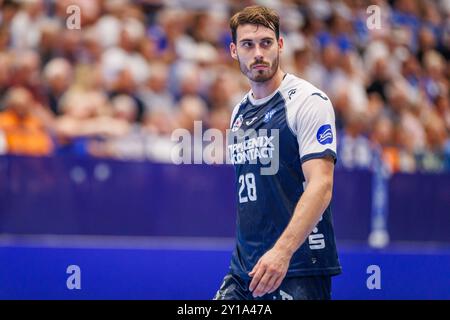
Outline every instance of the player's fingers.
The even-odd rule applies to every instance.
[[[260,264],[261,260],[257,260],[259,261],[257,263],[249,274],[250,278],[251,276],[252,278],[258,268]]]
[[[280,277],[281,276],[275,275],[271,277],[268,282],[265,290],[266,292],[264,293],[271,293],[276,290],[276,288],[275,286],[278,281]]]
[[[265,272],[265,268],[261,265],[262,266],[258,266],[257,270],[256,270],[249,287],[249,290],[252,291],[256,288],[259,283]]]
[[[277,278],[277,279],[272,288],[273,289],[271,289],[267,292],[271,293],[277,290],[280,286],[283,280],[283,277],[281,277]]]
[[[269,284],[273,281],[272,280],[275,276],[272,274],[266,271],[264,275],[253,292],[253,296],[255,297],[262,296],[267,293],[267,289],[269,288]]]

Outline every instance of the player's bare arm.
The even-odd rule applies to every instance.
[[[253,296],[258,297],[274,291],[279,287],[287,272],[291,258],[295,251],[300,247],[319,221],[322,214],[329,204],[332,196],[334,161],[330,158],[320,158],[306,161],[302,164],[302,169],[304,173],[307,184],[306,188],[297,205],[292,218],[290,222],[272,249],[265,253],[259,260],[253,269],[249,274],[252,278],[249,289],[253,292]]]

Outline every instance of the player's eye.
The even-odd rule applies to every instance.
[[[251,42],[245,42],[241,43],[241,46],[245,48],[249,48],[253,45],[252,44]]]
[[[266,39],[268,40],[263,40],[262,42],[262,46],[267,47],[271,46],[272,44],[272,40]]]

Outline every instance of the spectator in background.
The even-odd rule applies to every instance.
[[[137,85],[141,85],[148,79],[149,73],[149,67],[147,62],[137,49],[139,49],[139,45],[145,34],[145,29],[141,22],[135,19],[130,18],[123,22],[119,35],[119,42],[117,47],[112,47],[106,50],[102,58],[102,62],[105,69],[106,75],[114,74],[119,70],[126,68],[130,71],[133,80]]]
[[[83,48],[81,54],[81,59],[80,59],[83,64],[94,65],[100,65],[103,52],[103,49],[99,41],[98,36],[99,36],[96,28],[92,27],[88,27],[83,33],[82,44],[83,42]]]
[[[182,40],[186,39],[184,35],[187,27],[187,13],[181,9],[164,8],[159,13],[156,20],[156,24],[150,26],[148,30],[149,36],[155,41],[157,48],[159,58],[166,63],[173,63],[177,58],[178,53],[177,47]]]
[[[45,127],[44,123],[36,112],[35,102],[32,95],[27,89],[19,87],[13,87],[7,91],[4,111],[0,112],[0,131],[3,131],[4,136],[6,143],[7,152],[12,154],[38,156],[48,155],[52,154],[54,146],[50,135]]]
[[[449,79],[446,79],[444,72],[445,68],[445,63],[443,58],[437,51],[431,50],[425,53],[423,58],[423,62],[425,74],[424,83],[424,88],[428,101],[433,101],[439,94],[441,90],[445,90],[446,87],[448,91],[449,85]]]
[[[0,26],[2,29],[7,27],[10,26],[15,16],[19,10],[20,8],[20,4],[13,0],[3,0],[1,4],[0,19]]]
[[[141,121],[144,114],[145,108],[144,104],[138,96],[136,83],[130,70],[126,68],[119,70],[114,80],[111,84],[111,88],[109,92],[109,97],[112,98],[123,94],[132,97],[138,107],[138,112],[135,121]]]
[[[148,79],[145,85],[140,91],[139,96],[143,102],[145,106],[145,112],[150,113],[156,111],[162,111],[173,112],[175,105],[174,98],[168,89],[169,68],[166,64],[162,63],[154,63],[150,65],[150,74]]]
[[[409,149],[415,153],[420,152],[425,148],[426,140],[425,132],[422,124],[420,120],[420,114],[422,110],[421,106],[417,102],[412,100],[414,98],[410,95],[408,95],[408,88],[405,82],[398,80],[390,84],[387,90],[388,104],[389,108],[385,110],[385,114],[389,116],[395,123],[399,123],[400,127],[411,146]]]
[[[192,18],[192,23],[190,28],[188,28],[187,32],[194,41],[198,43],[207,42],[213,45],[217,44],[218,38],[217,40],[217,35],[219,30],[217,28],[217,24],[213,16],[204,11],[200,11],[193,14]]]
[[[368,105],[367,92],[366,94],[365,84],[366,80],[363,73],[361,61],[358,60],[356,53],[349,51],[344,54],[343,53],[340,65],[342,72],[339,73],[333,85],[332,91],[337,99],[339,99],[344,95],[348,104],[348,108],[354,111],[358,111],[363,112],[367,111]]]
[[[442,172],[444,169],[448,158],[448,154],[446,154],[448,146],[448,135],[443,120],[435,112],[431,111],[426,116],[424,120],[424,125],[426,136],[426,147],[417,155],[418,167],[419,170],[429,172]]]
[[[226,109],[231,110],[230,106],[236,105],[239,101],[240,96],[245,93],[241,88],[239,81],[234,81],[239,75],[232,71],[225,69],[220,69],[216,71],[215,79],[211,83],[209,87],[209,94],[207,99],[209,108],[212,111],[219,109]]]
[[[41,63],[39,55],[35,52],[31,50],[26,50],[21,52],[14,56],[12,68],[13,68],[10,81],[9,86],[21,86],[27,89],[33,96],[35,100],[41,103],[45,103],[45,97],[41,83],[41,77],[40,73]]]
[[[374,145],[374,148],[379,148],[383,160],[389,170],[390,173],[403,172],[411,172],[415,170],[415,163],[413,155],[400,147],[397,143],[396,135],[397,133],[395,125],[389,117],[382,115],[374,123],[371,136],[371,140]]]
[[[45,67],[43,71],[43,77],[46,83],[46,94],[47,98],[46,101],[48,106],[54,115],[60,115],[61,113],[59,109],[59,100],[69,88],[73,81],[73,74],[72,65],[66,60],[62,58],[55,58],[48,63]]]
[[[328,47],[330,44],[334,44],[338,48],[341,53],[345,53],[353,47],[352,41],[350,37],[352,33],[351,25],[349,22],[351,18],[350,10],[344,5],[339,3],[335,5],[335,9],[331,14],[326,20],[328,27],[323,29],[317,35],[317,40],[322,48]]]
[[[60,32],[61,26],[59,21],[53,19],[49,19],[44,21],[40,27],[41,28],[40,32],[41,32],[39,47],[37,49],[41,58],[42,65],[47,65],[50,60],[56,58],[57,54],[57,49],[60,44]]]
[[[311,52],[310,48],[303,43],[303,45],[299,48],[295,49],[293,52],[293,68],[292,73],[297,74],[303,78],[309,81],[310,78],[308,74],[309,69],[313,59],[311,56]]]
[[[66,93],[61,100],[61,108],[62,114],[56,121],[55,127],[61,147],[58,151],[62,154],[71,154],[83,156],[88,156],[90,153],[90,140],[99,140],[124,135],[128,133],[129,127],[125,121],[111,118],[111,108],[108,104],[106,96],[100,92],[96,91],[84,91],[74,90]]]
[[[175,98],[178,103],[184,96],[192,95],[201,97],[205,102],[204,94],[202,91],[202,77],[199,66],[192,62],[181,62],[175,67],[176,87],[174,91]]]
[[[57,56],[64,58],[72,63],[72,64],[76,64],[80,62],[82,55],[81,56],[82,50],[82,34],[81,30],[70,30],[64,28],[59,31],[58,36],[58,45],[55,50]]]
[[[128,5],[129,1],[123,0],[113,0],[104,2],[104,14],[99,17],[94,26],[95,32],[98,36],[97,40],[100,45],[103,49],[112,47],[116,46],[119,42],[120,33],[122,28],[122,19],[124,15],[124,7]]]
[[[435,34],[432,29],[428,26],[422,26],[419,32],[418,36],[419,48],[417,52],[417,58],[419,62],[423,64],[423,61],[424,53],[437,47],[437,41],[435,35]]]
[[[200,97],[193,95],[187,95],[183,96],[178,105],[177,128],[185,129],[194,134],[194,121],[202,121],[206,120],[208,110],[205,102]]]
[[[8,46],[10,39],[9,34],[7,29],[3,27],[0,27],[0,51],[3,52],[7,51]]]
[[[385,157],[386,161],[392,161],[390,166],[391,170],[394,168],[400,172],[414,173],[417,169],[416,152],[414,141],[410,136],[407,128],[405,128],[404,122],[397,123],[394,124],[394,142],[398,149],[398,156],[393,151],[396,149],[391,149],[390,156],[386,158]],[[393,164],[393,158],[398,157],[398,161]]]
[[[31,1],[24,1],[20,2],[20,9],[14,16],[11,21],[11,27],[10,25],[12,47],[18,51],[30,49],[37,49],[40,43],[41,33],[41,26],[44,22],[46,18],[44,10],[44,5],[43,0],[35,0]]]
[[[368,70],[371,74],[370,78],[369,83],[366,89],[368,94],[377,93],[385,102],[387,101],[386,90],[387,85],[392,77],[389,74],[387,62],[387,58],[383,57],[378,57],[373,63],[373,68]],[[368,62],[366,58],[366,63]]]
[[[102,57],[103,74],[109,89],[109,93],[110,99],[121,94],[125,94],[131,96],[135,101],[138,107],[137,121],[142,121],[145,109],[144,104],[138,95],[138,87],[147,81],[149,74],[149,67],[147,62],[137,50],[138,44],[144,35],[144,28],[138,20],[132,19],[128,19],[122,26],[119,36],[119,46],[110,48],[105,51]]]
[[[145,131],[155,135],[159,135],[163,137],[170,136],[173,130],[177,128],[177,114],[164,109],[159,109],[147,112],[144,118],[144,123],[143,123]]]
[[[144,139],[140,125],[135,122],[136,117],[138,112],[138,108],[133,98],[126,95],[118,95],[111,100],[112,107],[112,118],[117,122],[116,127],[119,123],[125,128],[126,127],[127,132],[116,135],[107,136],[103,141],[95,141],[90,144],[89,149],[90,153],[96,156],[105,157],[110,157],[124,160],[128,159],[137,159],[141,160],[146,158]]]
[[[450,133],[450,106],[449,95],[447,92],[443,91],[436,97],[434,104],[437,112],[439,116],[444,122],[445,127],[448,133],[449,131]]]
[[[138,111],[138,108],[133,98],[129,96],[125,95],[119,95],[111,100],[112,106],[112,117],[126,122],[131,125],[135,124],[136,119]]]
[[[364,112],[348,110],[345,115],[346,126],[340,133],[339,154],[341,155],[338,159],[339,164],[346,168],[353,169],[366,169],[370,168],[372,156],[371,144],[367,136],[367,117]]]
[[[10,85],[10,82],[12,69],[11,64],[12,66],[12,56],[5,52],[0,52],[0,96],[4,96],[7,90]]]
[[[332,89],[336,87],[335,82],[338,78],[342,72],[339,68],[339,62],[341,58],[341,54],[338,48],[335,43],[331,42],[326,44],[321,51],[321,60],[319,64],[317,64],[316,69],[310,75],[313,86],[314,85],[329,93],[331,99],[334,100],[335,94]]]

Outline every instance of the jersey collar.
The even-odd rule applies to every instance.
[[[288,73],[286,73],[283,78],[281,84],[280,82],[280,86],[273,92],[270,95],[260,99],[255,99],[251,89],[247,94],[248,98],[251,104],[256,106],[261,105],[267,102],[273,98],[283,85],[283,84],[285,80],[288,76]]]

